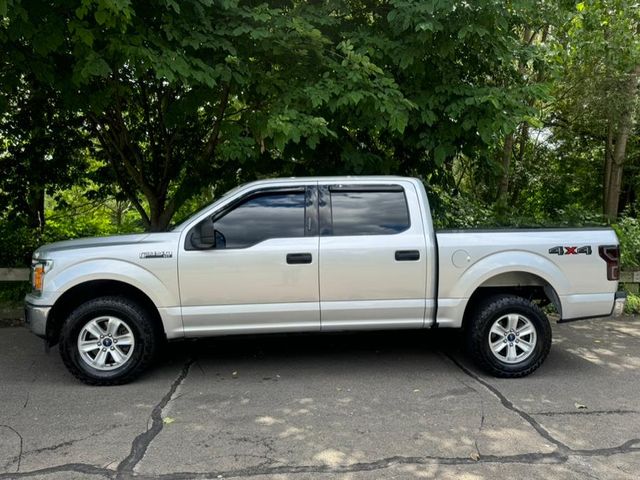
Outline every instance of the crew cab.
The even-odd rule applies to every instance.
[[[42,246],[33,254],[32,292],[26,296],[26,321],[34,333],[44,338],[49,346],[57,344],[66,367],[80,380],[90,384],[107,385],[129,382],[148,366],[163,341],[206,336],[287,332],[318,332],[397,329],[463,328],[469,353],[478,365],[496,377],[520,377],[531,373],[543,363],[551,346],[551,327],[543,306],[553,304],[561,322],[620,314],[626,297],[618,291],[619,245],[614,231],[608,228],[512,230],[434,231],[425,187],[419,179],[385,176],[270,179],[239,186],[168,232],[72,240]]]

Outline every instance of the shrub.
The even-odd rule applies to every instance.
[[[640,296],[636,295],[632,293],[628,293],[627,300],[625,307],[625,312],[629,314],[636,314],[640,313]]]
[[[489,227],[497,225],[492,209],[483,204],[476,198],[461,193],[453,194],[438,186],[430,186],[428,190],[429,196],[430,206],[432,210],[434,226],[438,229],[449,228],[468,228]]]
[[[614,227],[620,241],[621,247],[621,267],[624,269],[634,269],[640,267],[640,223],[637,218],[624,215]]]
[[[25,267],[30,266],[32,253],[40,242],[38,233],[16,221],[0,219],[0,267]]]
[[[0,282],[0,307],[7,306],[21,305],[25,295],[31,290],[31,284],[28,282]]]

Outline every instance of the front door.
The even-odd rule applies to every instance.
[[[217,244],[214,248],[202,250],[190,248],[188,232],[181,250],[178,267],[183,320],[186,336],[195,336],[236,333],[292,331],[316,331],[320,329],[319,307],[318,252],[316,186],[282,187],[254,190],[212,216]]]

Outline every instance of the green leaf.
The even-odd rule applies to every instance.
[[[434,159],[435,163],[439,166],[443,165],[447,155],[447,149],[444,145],[439,145],[435,148],[434,153]]]
[[[85,61],[80,74],[82,79],[86,80],[91,77],[105,77],[111,73],[111,69],[105,60],[97,55],[94,51],[88,55]]]
[[[109,16],[108,12],[104,9],[100,8],[95,12],[94,17],[95,19],[99,25],[103,25],[107,23]]]
[[[80,27],[75,29],[76,34],[83,43],[90,47],[93,47],[94,37],[93,33],[90,30],[86,29]]]

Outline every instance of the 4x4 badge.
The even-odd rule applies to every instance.
[[[585,246],[581,247],[573,246],[557,246],[549,249],[549,254],[556,254],[561,256],[564,255],[576,255],[581,254],[590,255],[592,254],[592,250],[591,246]]]

